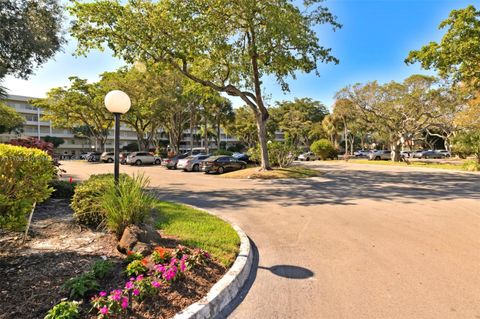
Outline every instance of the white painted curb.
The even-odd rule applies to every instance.
[[[203,319],[212,318],[219,314],[237,295],[243,287],[249,276],[253,259],[253,254],[248,237],[241,228],[235,225],[231,224],[239,236],[241,241],[240,246],[239,253],[233,265],[228,271],[211,289],[208,294],[197,302],[191,305],[175,315],[172,319]],[[216,214],[190,205],[187,205],[199,210],[205,211],[218,217]]]

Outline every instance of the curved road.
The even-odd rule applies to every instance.
[[[123,172],[146,171],[162,199],[183,202],[211,210],[242,227],[258,248],[259,259],[254,281],[244,299],[231,313],[230,318],[353,318],[480,318],[480,175],[425,169],[354,164],[342,162],[308,163],[326,173],[322,177],[300,180],[261,181],[257,180],[233,180],[201,174],[166,170],[160,167],[120,167]],[[84,178],[90,174],[113,171],[112,165],[69,162],[62,167],[76,179]]]

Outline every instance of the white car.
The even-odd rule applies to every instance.
[[[391,160],[391,151],[389,150],[375,150],[369,154],[369,160]]]
[[[190,171],[199,172],[201,168],[202,164],[201,162],[211,156],[207,154],[199,154],[197,155],[189,156],[185,158],[181,159],[178,160],[177,167],[178,169],[182,169],[185,171]]]
[[[127,156],[126,163],[132,165],[136,165],[151,164],[160,165],[161,163],[161,158],[157,156],[155,156],[147,152],[133,152]]]
[[[451,157],[451,153],[449,151],[445,150],[437,150],[434,152],[436,152],[442,155],[446,158],[447,157]]]
[[[303,161],[317,160],[319,158],[312,152],[305,152],[307,153],[303,153],[298,156],[298,160]]]

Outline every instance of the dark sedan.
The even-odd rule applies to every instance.
[[[234,157],[228,156],[213,156],[208,158],[202,162],[202,171],[206,173],[215,172],[221,174],[228,171],[233,171],[241,169],[245,169],[247,167],[247,163],[243,161],[235,159]]]

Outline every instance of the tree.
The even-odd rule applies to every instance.
[[[45,142],[50,143],[52,144],[54,148],[56,148],[61,145],[65,143],[65,140],[63,138],[52,136],[48,136],[48,135],[43,138],[43,139]]]
[[[165,71],[157,66],[153,66],[144,70],[137,70],[135,67],[131,68],[124,67],[114,72],[106,72],[102,74],[99,84],[105,94],[110,91],[116,89],[122,90],[128,94],[132,102],[130,110],[122,116],[121,120],[136,131],[139,150],[149,150],[151,144],[161,124],[162,118],[160,114],[161,104],[160,106],[161,96],[163,90],[162,86],[168,76]]]
[[[8,133],[12,132],[20,132],[26,119],[22,116],[12,108],[0,102],[0,134],[8,132]]]
[[[480,166],[480,131],[465,131],[458,134],[453,140],[453,148],[455,152],[464,155],[474,155],[479,166]]]
[[[462,9],[452,11],[447,19],[441,22],[439,29],[448,28],[440,43],[435,42],[431,42],[417,51],[411,51],[405,62],[408,64],[420,62],[422,67],[426,69],[436,68],[442,77],[452,77],[455,82],[462,82],[476,88],[480,88],[480,12],[472,5]]]
[[[337,99],[344,99],[350,101],[357,112],[378,134],[386,136],[391,147],[393,161],[399,161],[401,148],[404,142],[415,138],[441,116],[442,106],[446,103],[442,88],[438,86],[438,80],[434,77],[419,75],[412,75],[401,83],[391,82],[382,86],[375,82],[371,82],[364,85],[358,84],[346,88],[337,93]]]
[[[0,56],[0,80],[9,74],[26,79],[33,71],[33,69],[42,64],[52,57],[56,52],[60,50],[64,40],[62,30],[63,11],[57,0],[28,1],[12,0],[2,0],[0,3],[0,41],[1,45]]]
[[[245,144],[249,148],[253,148],[258,141],[258,135],[256,131],[255,117],[251,109],[247,106],[242,106],[234,110],[234,120],[225,127],[227,134],[234,136],[241,142]]]
[[[312,132],[315,128],[315,123],[320,123],[328,113],[328,111],[324,105],[319,101],[315,101],[309,98],[303,98],[301,99],[295,98],[294,101],[285,101],[277,103],[278,111],[274,113],[279,127],[285,135],[286,140],[295,145],[309,145],[311,141]]]
[[[113,116],[104,105],[104,92],[99,88],[98,84],[90,84],[86,80],[75,77],[70,77],[71,84],[69,88],[60,87],[51,89],[47,94],[47,98],[43,99],[38,99],[31,101],[32,105],[42,108],[46,111],[45,119],[50,120],[55,127],[72,129],[83,125],[88,128],[91,136],[100,144],[100,148],[104,150],[109,130],[113,123]]]
[[[228,123],[233,122],[234,114],[231,101],[224,97],[219,96],[213,105],[212,112],[213,123],[215,130],[215,136],[216,140],[217,150],[220,150],[221,146],[221,128],[226,126]]]
[[[337,148],[338,143],[337,139],[338,135],[338,127],[337,129],[338,122],[336,118],[333,115],[329,114],[324,117],[321,124],[323,129],[329,137],[330,141],[331,141],[335,148]]]
[[[131,63],[137,60],[168,63],[194,82],[232,96],[240,97],[251,109],[255,116],[262,157],[261,169],[269,169],[266,125],[269,115],[263,96],[262,79],[266,76],[273,76],[284,90],[288,90],[287,77],[295,78],[298,71],[307,72],[317,71],[318,62],[339,62],[331,54],[329,49],[321,46],[313,28],[317,24],[329,23],[334,29],[340,26],[327,8],[319,5],[322,0],[306,0],[304,6],[298,7],[293,0],[265,0],[261,1],[243,0],[167,0],[155,2],[146,0],[130,1],[125,5],[113,1],[99,0],[83,3],[77,0],[69,9],[75,19],[72,28],[72,33],[79,43],[77,54],[84,54],[92,49],[102,49],[105,42],[115,55]]]

